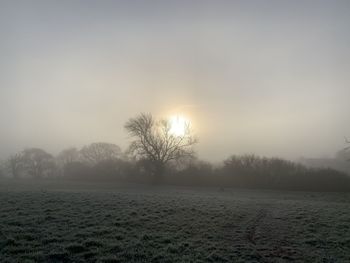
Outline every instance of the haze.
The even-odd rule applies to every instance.
[[[105,141],[117,144],[125,149],[129,140],[122,126],[126,121],[140,112],[150,112],[161,118],[180,113],[190,119],[199,138],[197,149],[200,158],[213,161],[221,160],[232,154],[253,153],[294,159],[303,156],[318,157],[331,156],[344,145],[343,137],[350,134],[349,114],[350,110],[350,31],[350,1],[344,1],[17,1],[10,0],[0,2],[0,133],[0,159],[27,147],[40,147],[54,153],[70,146],[79,146],[98,141]]]

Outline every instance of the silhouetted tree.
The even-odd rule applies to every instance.
[[[336,153],[336,158],[339,160],[346,161],[350,161],[350,146],[347,146]],[[350,144],[350,142],[345,136],[345,142],[346,144]]]
[[[7,167],[11,174],[13,178],[19,178],[20,176],[21,170],[22,170],[24,165],[23,160],[23,154],[21,153],[17,153],[15,154],[10,156],[7,161],[6,164]]]
[[[178,136],[171,133],[171,125],[169,121],[165,120],[155,121],[151,114],[146,114],[142,113],[136,117],[129,119],[125,125],[125,129],[134,139],[130,144],[128,152],[135,156],[137,158],[147,160],[151,165],[151,172],[156,178],[160,178],[163,174],[165,166],[168,162],[175,160],[179,160],[182,158],[194,155],[193,145],[197,142],[191,131],[189,125],[186,127],[183,135]]]
[[[350,148],[350,146],[346,147],[345,146],[344,151],[348,154],[347,158],[347,161],[350,161],[350,157],[348,156],[350,156],[349,152]],[[345,137],[345,142],[348,144],[350,144],[350,141],[346,138]]]
[[[55,159],[57,166],[57,172],[62,176],[66,175],[67,169],[69,168],[67,168],[70,164],[75,163],[80,161],[80,154],[78,150],[76,148],[72,147],[73,148],[68,148],[63,150],[57,155]]]
[[[34,178],[40,178],[49,174],[54,170],[54,160],[52,156],[52,155],[41,149],[37,148],[28,148],[30,149],[25,149],[22,153],[23,167],[25,171],[26,171],[28,175]]]
[[[57,155],[56,159],[60,166],[64,167],[65,166],[71,163],[76,162],[79,160],[80,156],[79,152],[76,148],[72,147],[73,148],[68,148],[63,150]]]
[[[91,166],[90,168],[87,164],[80,162],[70,162],[72,163],[67,163],[64,168],[63,176],[65,176],[65,178],[73,180],[84,180],[84,181],[91,176]]]
[[[92,168],[92,175],[93,175],[95,179],[102,180],[117,180],[125,177],[129,171],[130,169],[130,163],[124,160],[120,159],[115,159],[117,160],[108,160],[100,162],[93,167]]]
[[[5,171],[5,163],[6,162],[2,161],[0,163],[0,178],[3,177],[4,177],[5,173],[4,169]]]
[[[93,165],[95,165],[101,162],[119,159],[121,156],[121,151],[120,147],[114,144],[108,143],[100,142],[98,143],[93,143],[87,146],[84,146],[80,151],[80,153],[83,159],[84,160]]]
[[[245,155],[241,156],[233,156],[224,162],[221,172],[223,175],[231,178],[230,184],[241,187],[264,188],[300,190],[333,191],[341,191],[350,189],[350,179],[345,173],[328,168],[321,168],[317,169],[313,168],[308,168],[299,164],[290,161],[277,158],[272,158],[260,157],[252,155]]]
[[[211,177],[216,178],[214,179],[218,180],[218,178],[214,173],[214,167],[209,163],[204,161],[196,160],[191,161],[193,162],[187,163],[186,167],[185,167],[180,170],[173,169],[175,170],[175,175],[177,176],[172,176],[171,180],[180,182],[185,181],[183,182],[188,182],[192,185],[199,185],[203,183],[209,179]]]

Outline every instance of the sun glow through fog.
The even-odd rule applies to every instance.
[[[190,123],[191,122],[187,119],[181,116],[180,116],[176,115],[178,116],[173,116],[169,119],[170,123],[170,133],[175,136],[184,136],[186,133],[186,131]]]

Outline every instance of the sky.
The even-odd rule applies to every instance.
[[[125,121],[141,112],[148,112],[160,118],[166,118],[172,115],[183,115],[190,119],[199,142],[196,148],[200,159],[217,162],[234,154],[252,153],[268,156],[277,156],[294,160],[300,157],[331,157],[344,146],[344,136],[350,136],[350,1],[289,1],[279,0],[255,1],[157,0],[140,1],[42,0],[0,0],[0,159],[27,147],[41,147],[54,154],[65,148],[73,146],[80,147],[89,143],[102,141],[114,143],[126,149],[130,139],[123,128]]]

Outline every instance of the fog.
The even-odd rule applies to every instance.
[[[350,85],[350,1],[331,0],[249,0],[0,0],[0,262],[339,262],[350,262]]]
[[[128,136],[122,127],[127,120],[140,112],[149,112],[160,118],[180,113],[190,119],[199,141],[196,147],[199,157],[205,160],[218,161],[232,154],[252,153],[294,159],[301,157],[329,157],[344,146],[343,136],[350,136],[349,103],[350,38],[349,17],[350,5],[348,1],[131,1],[14,1],[0,2],[0,146],[0,159],[27,147],[41,147],[54,154],[67,147],[74,146],[81,147],[91,142],[104,141],[117,144],[124,149],[128,146]]]

